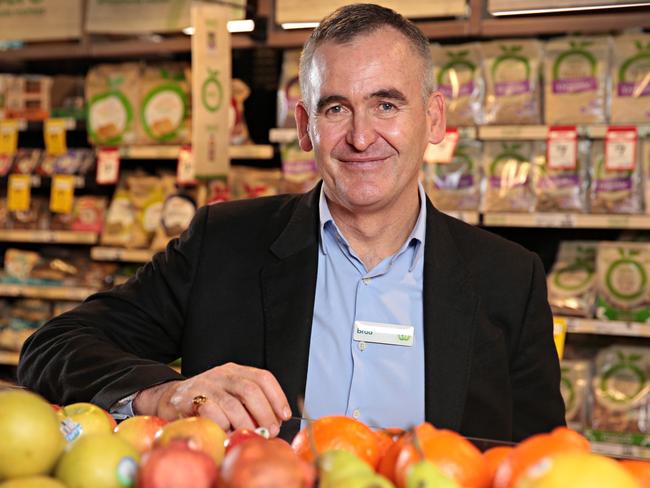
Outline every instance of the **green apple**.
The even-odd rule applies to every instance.
[[[349,451],[338,449],[330,449],[321,454],[318,459],[320,488],[337,487],[339,481],[350,476],[374,474],[372,468],[365,462],[361,460]]]
[[[116,426],[116,423],[110,414],[100,407],[94,404],[85,402],[80,402],[64,406],[59,413],[63,418],[61,422],[61,430],[69,443],[75,441],[81,436],[93,433],[111,433]]]
[[[435,465],[428,461],[424,460],[411,465],[408,469],[406,477],[406,488],[460,488],[456,482],[448,477]]]
[[[0,480],[11,478],[46,474],[51,471],[62,452],[65,446],[65,441],[59,429],[59,422],[56,414],[47,401],[35,394],[24,390],[12,389],[0,392]]]
[[[44,476],[29,476],[31,477],[17,478],[13,479],[0,484],[0,488],[66,488],[66,486],[61,482],[55,479]]]
[[[56,469],[55,476],[69,488],[126,488],[134,486],[140,455],[135,447],[120,437],[111,433],[96,433],[94,434],[85,434],[73,443],[62,457]]]
[[[336,488],[394,488],[393,483],[386,478],[378,474],[372,473],[365,474],[359,474],[337,480]]]

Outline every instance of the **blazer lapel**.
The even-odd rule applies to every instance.
[[[300,198],[290,219],[285,228],[270,248],[271,256],[261,272],[261,284],[265,322],[266,368],[272,372],[284,390],[294,415],[299,415],[298,398],[304,396],[306,382],[315,293],[318,258],[318,201],[320,189],[319,184],[315,189]]]
[[[478,299],[471,286],[471,282],[463,261],[457,250],[444,216],[427,201],[427,226],[425,248],[423,292],[423,306],[425,353],[425,414],[427,419],[437,427],[460,430],[470,371],[475,325],[475,316],[478,305]]]

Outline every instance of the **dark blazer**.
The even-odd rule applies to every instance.
[[[319,187],[305,195],[289,195],[218,204],[200,209],[188,231],[152,259],[127,284],[89,297],[81,306],[54,319],[37,331],[24,345],[18,369],[19,382],[59,404],[88,400],[106,408],[125,396],[155,384],[196,374],[229,361],[270,370],[277,378],[297,415],[297,398],[305,392],[318,259]],[[517,440],[564,423],[564,407],[559,388],[560,372],[553,341],[551,313],[546,298],[545,276],[539,257],[521,247],[440,213],[428,201],[424,269],[425,410],[427,420],[439,427],[449,428],[474,437]],[[182,377],[164,365],[182,355]],[[389,393],[377,385],[378,395]]]

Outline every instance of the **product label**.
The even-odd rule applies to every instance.
[[[191,146],[186,145],[180,148],[177,166],[177,182],[180,184],[196,184],[194,161]]]
[[[50,199],[50,210],[55,213],[68,214],[72,212],[74,199],[74,195],[75,179],[74,175],[64,175],[53,175],[52,180]]]
[[[547,163],[549,168],[555,170],[575,170],[577,166],[577,131],[575,127],[553,127],[549,129],[547,144]]]
[[[161,87],[153,90],[145,96],[142,110],[143,116],[144,127],[147,133],[153,140],[164,141],[174,138],[183,121],[185,112],[185,102],[183,98],[184,94],[180,88],[174,85],[167,87]]]
[[[97,155],[97,166],[96,181],[98,185],[116,184],[119,178],[120,162],[119,152],[117,148],[99,148]]]
[[[585,77],[564,79],[552,80],[552,89],[553,93],[565,94],[568,93],[578,93],[596,91],[598,88],[598,82],[597,78],[591,76]]]
[[[617,95],[620,97],[637,97],[646,96],[650,95],[650,80],[646,83],[624,82],[619,82],[617,85]]]
[[[473,187],[475,181],[474,176],[470,174],[450,174],[446,175],[439,175],[434,178],[434,186],[438,189],[445,189],[458,190]]]
[[[580,178],[575,174],[566,174],[562,175],[545,176],[540,178],[537,184],[538,187],[542,189],[547,189],[551,190],[556,189],[561,189],[578,187],[580,184]]]
[[[469,81],[469,82],[458,85],[442,84],[438,86],[438,91],[442,93],[445,98],[454,99],[466,97],[470,96],[474,91],[475,87],[473,81]]]
[[[510,81],[496,82],[494,86],[495,94],[497,97],[518,95],[528,93],[531,91],[530,83],[529,80],[521,80],[519,81]]]
[[[7,202],[8,211],[23,212],[29,211],[30,206],[31,188],[30,175],[16,174],[11,174],[8,179]]]
[[[439,144],[430,144],[428,145],[424,155],[424,160],[428,163],[449,163],[453,160],[453,155],[459,140],[459,133],[457,129],[447,129],[444,139]]]
[[[88,123],[92,139],[98,142],[106,144],[116,144],[120,142],[132,118],[132,112],[130,104],[127,98],[120,92],[115,91],[102,94],[97,96],[90,100],[88,112]]]
[[[11,120],[7,119],[5,120],[0,120],[0,155],[6,155],[10,156],[15,154],[17,150],[18,138],[18,125],[16,120]]]
[[[67,150],[66,135],[66,131],[67,123],[65,119],[46,119],[44,126],[44,131],[45,145],[47,154],[55,156],[65,154]]]
[[[604,179],[596,180],[594,185],[594,189],[596,193],[605,192],[630,191],[633,185],[632,179],[629,177],[620,177],[618,178]]]
[[[609,127],[606,134],[605,145],[605,168],[609,171],[630,171],[634,170],[636,163],[637,127]]]

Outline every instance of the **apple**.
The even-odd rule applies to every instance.
[[[211,456],[217,466],[220,466],[224,456],[226,435],[222,428],[215,422],[205,417],[188,417],[173,421],[163,426],[157,434],[154,443],[154,447],[161,447],[166,445],[172,441],[177,440],[186,442],[189,448],[196,450],[202,451]]]
[[[220,488],[268,488],[272,487],[295,488],[308,488],[314,485],[315,473],[313,467],[298,456],[286,442],[276,439],[251,439],[233,448],[224,459],[221,468]]]
[[[365,474],[359,474],[339,480],[336,485],[336,488],[394,488],[394,484],[386,478],[376,473],[367,473]]]
[[[456,482],[444,474],[442,470],[432,462],[426,460],[422,460],[409,466],[406,477],[406,488],[461,488]]]
[[[350,452],[342,449],[329,449],[318,456],[319,480],[319,488],[331,488],[336,487],[341,480],[349,477],[370,474],[374,474],[374,470],[365,462],[360,459]]]
[[[218,477],[217,467],[213,459],[204,452],[190,449],[184,441],[173,441],[166,445],[154,449],[144,454],[138,476],[137,488],[212,488],[216,485]]]
[[[134,416],[125,420],[115,427],[114,432],[132,444],[141,454],[151,449],[153,446],[156,433],[168,422],[158,416]]]
[[[64,406],[60,413],[64,416],[61,425],[61,430],[68,442],[72,442],[84,435],[95,433],[111,433],[117,424],[111,415],[103,409],[95,404],[84,402],[80,402]]]
[[[0,488],[67,488],[64,484],[56,479],[44,476],[28,476],[30,477],[16,478],[0,484]]]
[[[65,441],[59,429],[59,420],[47,401],[35,394],[22,389],[8,389],[0,392],[0,480],[17,477],[24,477],[45,474],[51,471],[65,447]]]
[[[109,433],[90,433],[82,436],[72,444],[62,457],[55,471],[55,476],[68,487],[121,488],[133,486],[135,481],[140,454],[133,446],[119,436]]]
[[[256,431],[248,429],[237,429],[228,435],[228,437],[225,442],[225,452],[226,454],[235,447],[240,444],[249,440],[255,439],[265,438],[256,432]]]

